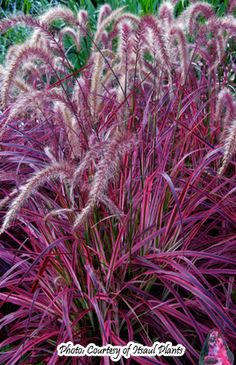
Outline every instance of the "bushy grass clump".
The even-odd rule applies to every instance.
[[[213,327],[222,332],[230,348],[235,351],[236,333],[235,265],[236,261],[235,222],[236,195],[234,154],[236,145],[234,88],[235,82],[232,46],[236,33],[236,22],[230,6],[225,17],[218,18],[210,4],[196,1],[175,19],[173,3],[163,2],[157,15],[136,16],[122,8],[114,10],[107,4],[101,7],[95,33],[90,30],[87,11],[82,10],[75,14],[67,8],[56,7],[37,18],[21,15],[0,21],[0,33],[20,24],[32,28],[32,35],[25,43],[11,47],[0,71],[1,122],[0,129],[1,199],[0,203],[2,220],[0,242],[2,275],[0,297],[3,313],[0,319],[0,362],[7,365],[22,364],[77,364],[78,358],[58,358],[56,351],[57,344],[69,341],[85,346],[89,343],[121,345],[134,341],[150,346],[154,341],[180,343],[187,348],[184,358],[155,358],[136,357],[123,362],[129,364],[196,364],[206,336]],[[65,40],[69,37],[77,53],[91,45],[89,58],[82,68],[75,70]],[[111,364],[110,360],[84,357],[80,364]]]

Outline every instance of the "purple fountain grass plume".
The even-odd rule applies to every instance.
[[[44,169],[38,172],[32,177],[28,181],[25,185],[21,186],[19,195],[14,199],[9,208],[4,218],[4,220],[0,230],[0,235],[8,228],[18,212],[23,205],[37,189],[49,179],[61,177],[59,178],[65,178],[69,180],[73,177],[74,169],[69,163],[63,162],[65,163],[57,163],[47,167]]]
[[[197,18],[199,15],[203,15],[207,20],[215,15],[213,8],[211,5],[205,2],[201,2],[199,1],[189,6],[181,15],[178,21],[179,21],[184,25],[188,26],[187,27],[188,32],[192,35],[194,35],[196,22]]]
[[[21,47],[21,45],[19,44],[17,45],[13,45],[8,48],[5,59],[5,65],[8,65],[8,62],[9,64],[18,52]]]
[[[185,82],[187,75],[189,65],[188,52],[188,47],[186,38],[184,33],[180,26],[172,26],[170,30],[170,34],[173,38],[177,39],[178,44],[179,56],[181,68],[181,78],[180,82],[181,86],[183,86]]]
[[[213,17],[212,17],[209,19],[206,25],[207,27],[207,31],[210,32],[214,33],[215,35],[219,33],[219,32],[223,33],[227,32],[228,39],[229,38],[233,37],[234,39],[236,36],[236,19],[232,15],[228,15],[221,18]]]
[[[112,13],[112,9],[110,5],[108,4],[104,4],[100,7],[99,11],[97,23],[97,26],[100,27],[105,18],[106,18]]]
[[[119,15],[121,14],[125,7],[120,7],[122,8],[119,8],[114,11],[112,11],[112,13],[104,19],[97,29],[95,34],[93,38],[93,45],[92,52],[98,47],[100,40],[101,35],[103,31],[105,31],[108,26],[115,20],[116,20]]]
[[[11,108],[9,113],[4,122],[1,123],[0,128],[0,137],[2,136],[6,129],[9,123],[16,118],[19,118],[19,114],[24,114],[30,107],[32,111],[38,109],[42,114],[41,109],[46,101],[49,102],[60,102],[70,109],[71,109],[71,105],[60,93],[53,90],[32,90],[29,92],[25,92],[22,96],[18,97],[14,104]],[[73,107],[72,110],[73,112]]]
[[[228,10],[229,12],[233,12],[236,7],[236,0],[229,0]]]
[[[54,105],[56,112],[57,113],[61,115],[63,123],[64,123],[67,136],[71,151],[70,157],[74,159],[75,158],[79,158],[81,155],[81,150],[80,141],[78,137],[77,125],[77,121],[74,115],[69,108],[65,106],[66,105],[60,102],[55,102]]]
[[[112,45],[110,41],[109,43],[110,38],[109,40],[110,36],[109,38],[108,33],[107,31],[103,31],[101,35],[101,38],[102,48],[107,50],[109,49],[112,53]]]
[[[73,40],[77,49],[77,51],[79,51],[81,47],[80,40],[80,34],[70,27],[65,27],[61,29],[58,34],[58,40],[60,43],[62,47],[63,45],[63,38],[65,35],[69,35]]]
[[[104,65],[104,55],[99,52],[97,52],[94,56],[94,62],[92,75],[91,80],[91,84],[90,95],[91,93],[90,100],[90,105],[94,121],[94,124],[97,117],[99,108],[99,101],[101,104],[101,96],[103,87],[102,86],[102,80]]]
[[[76,31],[80,40],[81,36],[82,37],[87,35],[88,33],[88,12],[84,10],[80,10],[77,14],[77,18],[78,20],[76,28]]]
[[[139,26],[140,22],[140,18],[131,13],[125,13],[118,16],[114,23],[114,31],[115,33],[117,28],[118,29],[120,25],[124,22],[129,22],[130,24],[134,24],[138,26]]]
[[[142,18],[141,28],[144,32],[148,30],[148,28],[151,32],[151,36],[147,37],[150,39],[151,44],[155,44],[153,43],[156,42],[158,47],[158,51],[157,56],[158,56],[158,60],[161,64],[163,68],[167,70],[170,87],[172,85],[171,66],[170,48],[169,47],[170,43],[169,40],[169,36],[165,30],[161,25],[159,21],[156,17],[152,16],[146,16]]]
[[[220,124],[221,117],[223,109],[227,110],[226,111],[223,119],[221,123],[223,131],[227,130],[229,122],[230,122],[234,119],[235,115],[235,111],[234,100],[232,95],[228,88],[223,88],[219,93],[217,97],[217,100],[215,114],[215,121],[216,125]]]
[[[125,23],[123,24],[121,24],[119,31],[119,37],[117,51],[118,57],[119,57],[121,61],[120,61],[122,69],[123,71],[124,69],[124,68],[128,66],[128,58],[129,54],[128,51],[129,47],[129,43],[132,32],[132,28],[129,24]]]
[[[122,216],[123,212],[116,206],[108,196],[104,194],[101,198],[100,201],[103,202],[106,207],[107,207],[111,214],[112,214],[118,217]]]
[[[103,197],[106,192],[109,180],[114,177],[116,171],[120,160],[123,155],[133,147],[134,143],[134,137],[129,133],[123,134],[125,133],[115,132],[114,136],[113,136],[111,141],[106,148],[104,148],[103,154],[103,158],[99,162],[97,166],[92,185],[89,191],[89,195],[88,200],[86,206],[82,210],[77,216],[74,223],[74,228],[76,228],[83,223],[84,220],[96,205],[101,201]]]
[[[230,125],[228,128],[224,138],[224,151],[223,155],[222,164],[218,171],[218,174],[221,175],[224,171],[228,164],[231,158],[236,151],[236,120],[234,120]]]
[[[93,161],[98,157],[99,147],[95,145],[95,148],[92,149],[88,151],[81,161],[78,166],[75,170],[72,181],[71,180],[70,191],[70,199],[72,202],[74,208],[75,199],[74,201],[74,191],[79,180],[80,181],[81,180],[81,176],[85,169],[88,168],[89,164]]]
[[[54,36],[50,31],[49,29],[49,25],[41,20],[32,17],[28,15],[17,15],[19,16],[12,17],[8,19],[6,19],[0,20],[0,33],[5,33],[8,29],[13,27],[17,25],[24,25],[32,28],[35,30],[32,35],[30,41],[29,39],[29,43],[37,43],[37,39],[46,42],[44,41],[50,42],[50,45],[54,47],[52,48],[57,50],[62,57],[63,58],[65,58],[65,55]],[[74,24],[78,26],[80,27],[80,24],[77,19]],[[68,62],[68,59],[66,58],[65,62]],[[68,22],[70,17],[68,14]],[[83,27],[80,28],[83,30]]]
[[[54,59],[52,55],[48,49],[37,46],[30,45],[26,43],[20,47],[9,65],[7,66],[1,92],[1,98],[4,108],[8,107],[10,100],[10,89],[15,77],[19,71],[24,62],[29,61],[36,60],[40,60],[44,62],[49,65],[53,71],[54,67]]]
[[[132,32],[132,27],[125,23],[121,25],[119,35],[119,41],[118,45],[117,54],[120,60],[119,64],[120,84],[119,86],[118,84],[118,91],[117,98],[118,102],[121,102],[126,95],[128,79],[129,71],[130,66],[131,66],[130,62],[132,55],[133,41],[131,36]]]
[[[60,5],[60,6],[53,7],[51,8],[42,15],[39,18],[40,21],[46,24],[49,24],[56,20],[60,19],[72,25],[77,25],[77,23],[78,19],[70,9],[66,7],[64,7]]]
[[[83,29],[86,29],[88,20],[88,12],[86,10],[82,9],[83,10],[79,10],[77,14],[77,16],[78,24],[79,24],[85,28]]]
[[[62,39],[65,34],[70,35],[73,39],[77,48],[77,50],[80,50],[81,45],[80,44],[80,40],[81,36],[85,36],[87,32],[88,19],[88,15],[87,11],[83,10],[80,10],[77,15],[77,21],[75,29],[70,26],[65,27],[61,29],[58,33],[58,40],[63,47]]]
[[[32,86],[25,82],[23,78],[17,77],[14,80],[14,88],[18,90],[18,94],[20,94],[22,92],[30,92],[32,90]]]
[[[168,0],[163,2],[162,3],[159,8],[159,13],[158,11],[159,18],[160,20],[166,22],[166,25],[170,26],[173,21],[174,17],[174,8],[173,4],[169,1]]]
[[[226,17],[224,17],[221,19],[220,20],[221,26],[223,31],[227,31],[230,36],[236,37],[236,20],[234,16],[230,15]]]
[[[215,43],[216,53],[216,57],[215,61],[209,68],[209,72],[210,72],[218,67],[222,60],[225,54],[225,50],[227,42],[227,37],[223,37],[222,30],[220,33],[220,30],[218,34],[216,34],[214,42]]]
[[[33,28],[38,29],[47,34],[49,33],[48,25],[33,17],[28,15],[19,15],[9,18],[1,19],[0,24],[0,33],[5,33],[8,29],[13,27],[17,25],[23,25],[28,26]]]
[[[84,109],[83,105],[84,105],[86,99],[87,99],[86,86],[87,86],[86,83],[85,79],[81,77],[78,77],[74,86],[72,97],[72,100],[76,103],[77,107],[77,113],[82,112]]]

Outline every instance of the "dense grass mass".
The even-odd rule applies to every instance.
[[[195,1],[178,14],[174,1],[159,3],[157,16],[144,11],[140,17],[122,8],[113,9],[107,4],[100,7],[95,27],[87,11],[56,6],[38,17],[20,14],[0,20],[0,31],[2,35],[15,27],[30,29],[30,35],[24,43],[10,47],[0,73],[1,122],[0,126],[1,206],[0,248],[1,256],[0,302],[1,306],[0,329],[0,363],[5,365],[24,364],[78,364],[78,359],[59,357],[55,349],[60,343],[69,341],[85,346],[92,342],[98,345],[124,345],[131,340],[151,347],[153,341],[179,343],[186,347],[185,357],[136,357],[120,360],[120,364],[197,364],[207,334],[214,328],[221,332],[232,352],[236,350],[236,289],[235,285],[236,263],[236,188],[234,155],[236,148],[235,51],[236,20],[233,15],[235,1],[226,6],[221,17],[209,3]],[[81,364],[112,364],[109,358],[79,358]]]

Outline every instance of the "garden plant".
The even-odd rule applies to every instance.
[[[224,348],[232,351],[223,364],[233,365],[232,355],[236,348],[236,228],[236,187],[234,154],[236,149],[235,54],[236,20],[233,13],[236,2],[230,1],[221,17],[209,3],[192,1],[180,14],[176,14],[176,1],[160,3],[156,14],[135,15],[123,7],[112,9],[108,3],[99,8],[95,27],[86,10],[73,11],[63,6],[52,7],[40,16],[18,14],[0,20],[0,33],[5,34],[16,27],[26,28],[28,36],[23,43],[10,46],[0,70],[0,166],[0,234],[0,364],[8,365],[21,364],[41,365],[68,364],[112,364],[110,357],[59,357],[56,347],[69,341],[86,347],[90,342],[100,346],[109,344],[122,346],[131,341],[150,347],[156,341],[183,345],[186,349],[184,356],[142,357],[120,358],[120,364],[133,365],[197,364],[207,335],[213,330],[225,339]],[[200,357],[203,364],[207,364],[204,355]]]

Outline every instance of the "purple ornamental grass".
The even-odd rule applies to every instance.
[[[139,17],[126,13],[124,8],[112,10],[108,4],[101,7],[97,28],[93,36],[85,10],[76,14],[63,7],[53,8],[39,18],[20,16],[0,21],[1,33],[18,24],[30,26],[33,31],[31,38],[22,45],[9,49],[5,65],[0,70],[1,125],[0,130],[1,231],[0,242],[1,259],[0,298],[0,363],[5,365],[24,364],[78,364],[78,359],[59,357],[55,349],[60,343],[69,341],[85,346],[92,342],[98,345],[125,345],[131,340],[150,347],[154,341],[179,343],[186,347],[185,357],[137,357],[119,360],[121,364],[178,364],[196,364],[207,335],[214,327],[222,334],[232,352],[236,350],[236,288],[235,284],[236,242],[236,194],[235,165],[236,135],[233,66],[230,46],[235,40],[235,20],[230,14],[217,19],[210,4],[194,2],[186,11],[188,22],[184,24],[182,15],[176,19],[169,3],[163,4],[158,15]],[[92,44],[90,57],[81,69],[74,72],[64,40],[65,33],[72,38],[78,51],[82,46],[81,39],[86,36]],[[83,357],[79,360],[80,364],[111,364],[111,359]],[[53,28],[53,20],[63,20],[61,29]],[[228,11],[233,10],[233,1]]]

